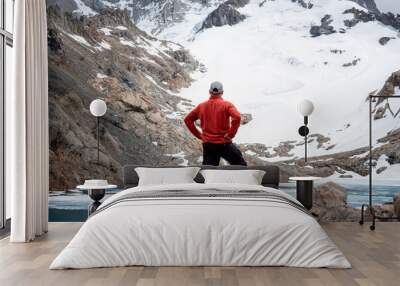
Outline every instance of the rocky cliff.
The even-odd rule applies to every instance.
[[[237,24],[245,19],[247,17],[236,10],[235,7],[240,7],[246,5],[246,3],[231,0],[221,4],[217,9],[210,13],[204,21],[200,30],[207,29],[213,27],[219,27],[227,25],[231,26]]]
[[[378,9],[376,4],[374,0],[349,0],[356,3],[365,8],[374,13],[379,13],[379,9]]]
[[[63,13],[59,8],[49,7],[48,13],[49,75],[50,149],[50,189],[72,188],[87,178],[106,178],[115,183],[121,183],[122,166],[129,163],[173,165],[196,162],[200,153],[200,145],[182,125],[181,117],[191,106],[190,102],[175,95],[181,88],[191,85],[190,73],[198,68],[198,63],[182,46],[166,41],[160,41],[146,34],[133,25],[127,11],[115,10],[105,10],[93,17],[76,17],[69,13]],[[100,121],[100,163],[97,164],[96,120],[89,112],[90,101],[99,97],[107,102],[108,109],[106,114]]]

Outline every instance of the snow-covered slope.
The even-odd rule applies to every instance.
[[[297,129],[302,123],[302,119],[296,110],[298,102],[304,98],[309,98],[314,102],[316,109],[310,119],[310,126],[312,133],[320,133],[331,138],[331,144],[336,146],[328,151],[324,149],[311,148],[310,155],[316,155],[350,150],[368,145],[368,105],[365,100],[370,92],[380,89],[390,74],[400,68],[400,41],[397,37],[397,31],[376,21],[358,24],[354,27],[348,29],[344,24],[344,20],[353,18],[353,14],[342,14],[346,10],[353,7],[367,11],[352,1],[326,0],[313,1],[314,5],[312,9],[305,9],[297,3],[287,0],[266,1],[262,6],[260,0],[252,0],[249,4],[237,11],[247,16],[246,20],[234,26],[216,27],[197,33],[197,28],[211,11],[222,1],[215,1],[214,5],[200,9],[196,6],[187,12],[183,20],[159,33],[158,37],[178,42],[186,47],[205,65],[207,72],[197,74],[195,82],[180,94],[197,103],[207,98],[208,84],[214,80],[221,80],[225,86],[225,98],[235,103],[241,112],[253,114],[253,120],[241,128],[236,139],[241,143],[262,143],[275,146],[280,141],[292,139],[298,140]],[[310,29],[311,25],[319,25],[323,17],[328,14],[332,16],[334,29],[345,32],[311,38]],[[400,127],[399,120],[388,117],[377,122],[375,127],[375,137],[379,138],[395,127]],[[383,47],[378,41],[383,36],[396,38]],[[154,28],[144,21],[137,24],[146,31]],[[357,59],[357,65],[343,66]],[[299,156],[304,151],[300,145]]]

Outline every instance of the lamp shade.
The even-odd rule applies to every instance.
[[[299,113],[303,115],[303,116],[307,116],[311,115],[314,110],[314,106],[312,102],[311,101],[306,99],[306,100],[301,101],[298,106],[298,109]]]
[[[100,117],[104,115],[105,114],[107,110],[107,107],[106,102],[100,99],[96,99],[92,101],[90,105],[90,111],[92,115],[96,117]]]

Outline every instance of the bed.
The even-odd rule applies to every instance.
[[[139,179],[134,166],[127,166],[124,170],[124,183],[128,188],[107,199],[99,208],[84,224],[72,240],[50,265],[50,269],[110,267],[141,265],[146,266],[272,266],[350,268],[350,264],[343,254],[330,239],[318,223],[298,201],[278,189],[279,183],[279,169],[274,166],[246,167],[231,166],[217,167],[222,169],[255,169],[267,171],[262,179],[262,185],[205,183],[200,173],[195,178],[196,183],[143,186],[137,186]],[[216,167],[203,166],[202,169],[212,169]]]

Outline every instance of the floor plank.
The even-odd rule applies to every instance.
[[[97,285],[176,286],[186,285],[201,286],[214,286],[218,285],[237,286],[296,285],[303,286],[332,285],[361,286],[398,286],[400,269],[400,223],[394,223],[379,223],[376,231],[372,232],[368,229],[368,225],[360,226],[355,223],[335,223],[323,224],[324,228],[331,238],[345,254],[352,264],[353,268],[348,270],[338,269],[314,269],[279,267],[128,267],[93,269],[77,270],[65,270],[49,271],[48,267],[57,254],[62,250],[80,228],[81,223],[50,223],[49,233],[29,244],[10,244],[7,238],[0,240],[0,286],[37,285],[43,286],[50,285],[65,286],[80,285],[88,286]]]

